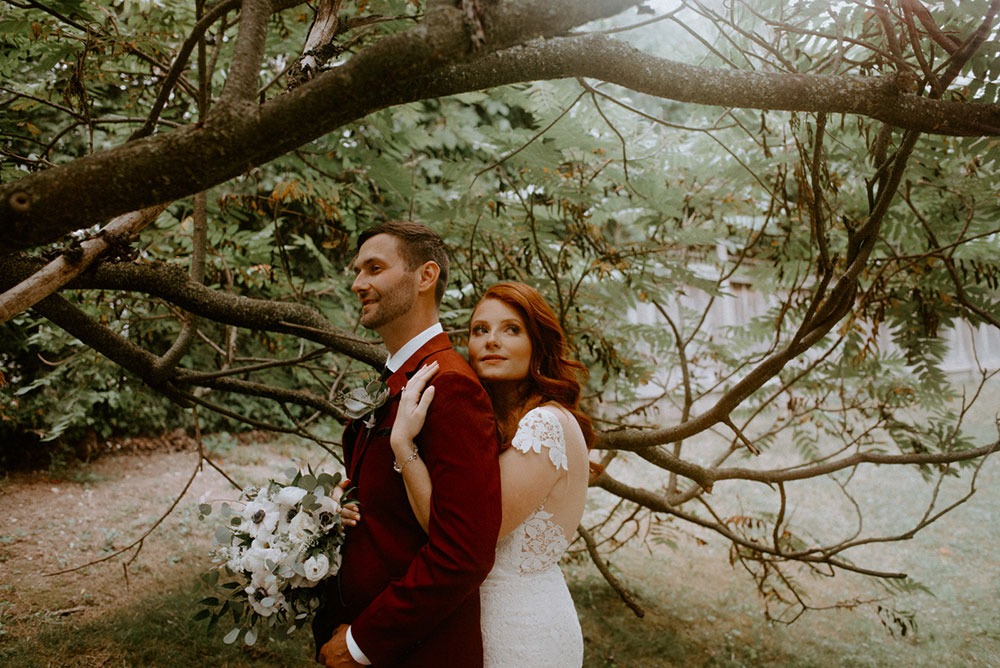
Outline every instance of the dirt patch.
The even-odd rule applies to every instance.
[[[206,568],[211,547],[211,527],[199,519],[197,505],[205,500],[233,498],[239,493],[213,468],[206,466],[196,471],[199,458],[191,442],[175,434],[155,439],[130,439],[116,454],[78,465],[59,474],[40,472],[11,474],[0,483],[0,503],[5,511],[0,518],[0,619],[3,633],[17,637],[35,632],[34,620],[71,616],[75,622],[86,623],[114,609],[134,603],[168,583],[175,586],[178,566],[202,562]],[[251,445],[233,438],[227,452],[215,453],[212,458],[240,482],[265,481],[288,466],[296,450]],[[60,572],[103,559],[138,540],[168,510],[190,481],[190,485],[175,509],[143,542],[137,557],[134,548],[114,558],[68,572]]]

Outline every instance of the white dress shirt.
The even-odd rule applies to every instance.
[[[423,331],[412,338],[398,350],[387,358],[386,365],[391,372],[394,372],[401,368],[416,351],[436,335],[443,333],[443,326],[438,322]]]

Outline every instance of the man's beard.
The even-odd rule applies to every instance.
[[[367,312],[363,311],[360,323],[363,327],[372,330],[377,330],[408,313],[412,307],[417,295],[416,278],[408,280],[401,280],[391,289],[384,293],[379,292],[379,299],[375,304],[375,308]]]

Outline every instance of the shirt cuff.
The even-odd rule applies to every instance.
[[[362,651],[355,641],[351,632],[351,628],[349,626],[346,635],[346,644],[351,655],[355,661],[363,665],[371,665],[371,661],[367,657]]]

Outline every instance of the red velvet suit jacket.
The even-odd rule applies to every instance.
[[[476,667],[483,666],[478,587],[493,565],[501,517],[499,466],[494,417],[489,399],[467,362],[453,350],[447,336],[441,333],[420,348],[388,381],[391,398],[376,413],[377,424],[368,430],[359,419],[347,425],[343,439],[347,474],[356,488],[352,496],[359,501],[362,517],[358,525],[348,530],[340,573],[328,590],[328,605],[313,621],[317,649],[328,640],[339,623],[350,623],[354,639],[377,668],[385,666],[435,666]],[[389,436],[398,405],[399,394],[409,375],[431,361],[439,362],[439,370],[431,382],[436,391],[424,427],[415,440],[433,482],[429,536],[423,532],[409,506],[401,474],[394,472]]]

